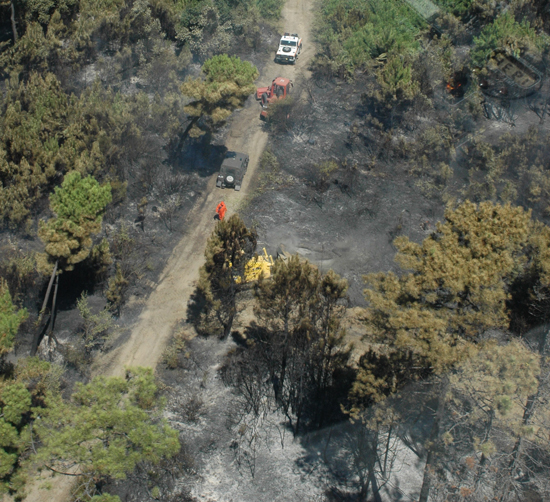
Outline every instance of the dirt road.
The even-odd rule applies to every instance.
[[[246,152],[250,157],[250,164],[240,192],[219,189],[215,187],[216,174],[209,180],[207,190],[188,216],[185,232],[176,246],[154,290],[148,299],[145,307],[133,327],[129,341],[96,362],[92,373],[114,376],[123,375],[125,366],[141,366],[156,367],[178,322],[186,317],[187,304],[192,294],[204,259],[203,255],[207,239],[214,228],[214,210],[219,201],[224,200],[228,208],[227,217],[234,213],[243,199],[251,193],[260,157],[267,143],[268,135],[259,119],[260,106],[254,102],[234,114],[230,131],[226,143],[227,149]],[[310,37],[312,15],[312,0],[294,0],[285,4],[282,14],[281,31],[299,34],[303,40],[303,50],[296,65],[282,66],[274,63],[275,46],[256,84],[260,86],[269,85],[276,76],[283,76],[291,79],[295,82],[294,91],[305,100],[306,96],[302,83],[309,78],[307,67],[315,52]],[[61,501],[69,500],[72,479],[55,477],[49,490],[41,489],[35,485],[26,500],[30,502]]]
[[[241,191],[221,190],[215,187],[216,175],[211,176],[204,196],[195,206],[186,223],[187,230],[176,247],[155,289],[151,294],[144,309],[132,330],[131,337],[125,345],[114,351],[98,364],[94,372],[111,375],[124,375],[124,366],[156,366],[178,321],[186,317],[187,303],[193,292],[199,269],[203,263],[206,242],[214,227],[214,209],[220,201],[224,200],[228,208],[227,216],[233,214],[241,202],[251,192],[260,158],[268,139],[268,135],[259,119],[260,107],[256,102],[235,113],[226,145],[227,149],[249,153],[250,163]],[[286,3],[283,13],[282,27],[284,31],[298,33],[302,36],[304,49],[296,65],[281,66],[271,61],[267,64],[257,82],[258,86],[269,85],[276,76],[284,76],[294,80],[296,93],[301,93],[301,82],[310,76],[306,68],[315,51],[309,40],[310,22],[312,17],[310,0],[300,0]]]

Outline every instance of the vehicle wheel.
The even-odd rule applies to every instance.
[[[261,103],[263,107],[267,106],[268,101],[268,97],[267,93],[263,93],[261,97]]]

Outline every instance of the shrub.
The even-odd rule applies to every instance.
[[[359,67],[366,65],[370,60],[387,53],[405,53],[417,50],[419,46],[416,37],[425,24],[406,4],[389,0],[330,0],[323,3],[317,18],[316,35],[322,55],[332,61],[339,59],[341,64]]]
[[[165,350],[163,356],[163,360],[169,369],[176,369],[179,365],[179,357],[185,348],[186,344],[185,335],[183,331],[179,331],[174,337],[172,341]],[[188,352],[186,355],[189,356]]]
[[[507,12],[495,18],[492,24],[487,25],[482,31],[479,37],[474,38],[474,47],[471,53],[472,62],[476,65],[480,66],[484,66],[490,54],[495,50],[502,47],[508,48],[518,56],[521,50],[530,47],[539,50],[546,44],[548,44],[548,37],[543,35],[538,35],[530,25],[528,21],[517,22],[511,13]]]
[[[280,18],[281,13],[283,5],[284,5],[282,1],[278,0],[256,0],[256,4],[260,13],[263,18],[270,20],[276,20]]]

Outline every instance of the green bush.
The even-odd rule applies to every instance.
[[[548,44],[548,37],[543,35],[538,35],[533,28],[531,28],[529,22],[525,20],[520,23],[515,20],[512,14],[506,12],[495,19],[492,24],[487,25],[482,31],[479,37],[474,37],[474,47],[471,52],[471,58],[474,64],[478,66],[484,66],[490,54],[495,50],[504,47],[509,49],[517,55],[520,55],[522,49],[531,48],[539,50],[543,48],[545,44]]]
[[[260,13],[263,18],[270,20],[275,20],[279,19],[281,14],[282,8],[284,4],[279,0],[256,0],[256,4]]]
[[[26,309],[18,310],[12,302],[12,299],[6,283],[4,279],[0,278],[0,357],[10,351],[13,345],[15,336],[21,323],[27,318],[27,313]]]
[[[472,6],[473,0],[434,0],[434,3],[456,15],[460,15],[464,14],[469,11]]]
[[[419,46],[416,37],[425,25],[419,16],[405,4],[388,0],[330,0],[321,4],[316,23],[316,37],[319,43],[321,60],[324,55],[329,60],[334,61],[340,59],[343,65],[364,66],[372,59],[388,53],[405,53],[418,50]]]

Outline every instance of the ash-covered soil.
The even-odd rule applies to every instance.
[[[349,294],[352,305],[363,305],[363,274],[395,269],[393,241],[396,236],[405,235],[417,242],[434,229],[434,223],[442,217],[443,209],[441,202],[427,199],[401,166],[392,166],[377,161],[368,145],[350,144],[349,133],[353,121],[358,119],[357,111],[361,108],[361,80],[352,84],[323,83],[322,87],[310,85],[316,101],[310,99],[297,126],[285,133],[273,135],[272,150],[281,165],[281,172],[273,176],[273,182],[268,182],[265,191],[254,198],[244,211],[245,219],[257,227],[260,250],[263,245],[273,254],[281,244],[290,253],[299,253],[325,270],[333,269],[350,282]],[[323,182],[316,166],[333,159],[340,167]]]
[[[162,379],[170,388],[168,395],[169,406],[167,415],[172,426],[181,431],[181,436],[194,460],[196,475],[180,481],[188,486],[198,501],[255,502],[265,500],[279,501],[302,500],[318,500],[323,490],[323,472],[319,470],[319,461],[305,467],[300,460],[310,456],[299,440],[294,440],[291,433],[284,427],[284,417],[272,413],[257,429],[258,436],[255,454],[242,433],[242,423],[238,423],[238,403],[230,388],[225,386],[221,380],[218,370],[227,351],[236,346],[231,339],[225,341],[196,338],[189,343],[187,357],[182,357],[182,369],[161,371]]]
[[[457,155],[453,165],[453,177],[448,183],[447,194],[459,202],[468,181],[468,173],[464,166],[465,145],[475,136],[493,144],[506,132],[521,134],[533,126],[550,131],[550,120],[541,121],[537,103],[550,95],[547,81],[537,95],[507,103],[488,100],[487,104],[494,113],[489,119],[482,117],[476,120],[467,114],[468,99],[452,107],[443,92],[433,97],[434,109],[425,114],[411,116],[412,110],[405,113],[405,120],[396,123],[390,141],[385,145],[368,131],[373,129],[367,115],[373,111],[367,108],[362,97],[373,75],[358,75],[352,83],[313,77],[306,88],[297,90],[307,102],[298,108],[288,130],[271,134],[271,150],[280,163],[280,172],[260,173],[260,188],[243,212],[246,221],[258,228],[259,250],[264,247],[274,255],[281,244],[291,253],[299,253],[325,270],[333,269],[349,281],[351,305],[363,305],[364,273],[395,270],[393,240],[401,234],[418,243],[432,232],[443,216],[446,202],[439,196],[428,196],[417,183],[419,178],[410,173],[410,165],[394,152],[398,140],[412,141],[423,130],[438,123],[452,123],[451,116],[462,110],[462,122],[456,130]],[[323,178],[318,166],[331,161],[338,163],[338,169]]]
[[[294,437],[285,425],[285,417],[278,413],[271,413],[256,422],[246,421],[240,413],[239,400],[223,382],[219,373],[225,354],[235,346],[233,339],[221,340],[194,338],[189,343],[177,369],[158,368],[160,378],[167,388],[168,405],[166,415],[171,425],[180,431],[192,468],[177,480],[173,492],[186,492],[198,501],[211,502],[306,501],[353,500],[358,487],[358,477],[352,462],[352,452],[360,425],[344,421],[318,431]],[[400,441],[394,446],[399,453],[393,458],[392,475],[381,491],[385,500],[414,500],[421,482],[422,461]],[[124,490],[128,501],[147,500],[142,491],[140,496],[125,483],[117,485]],[[255,441],[251,441],[251,435],[245,430],[254,427]]]

